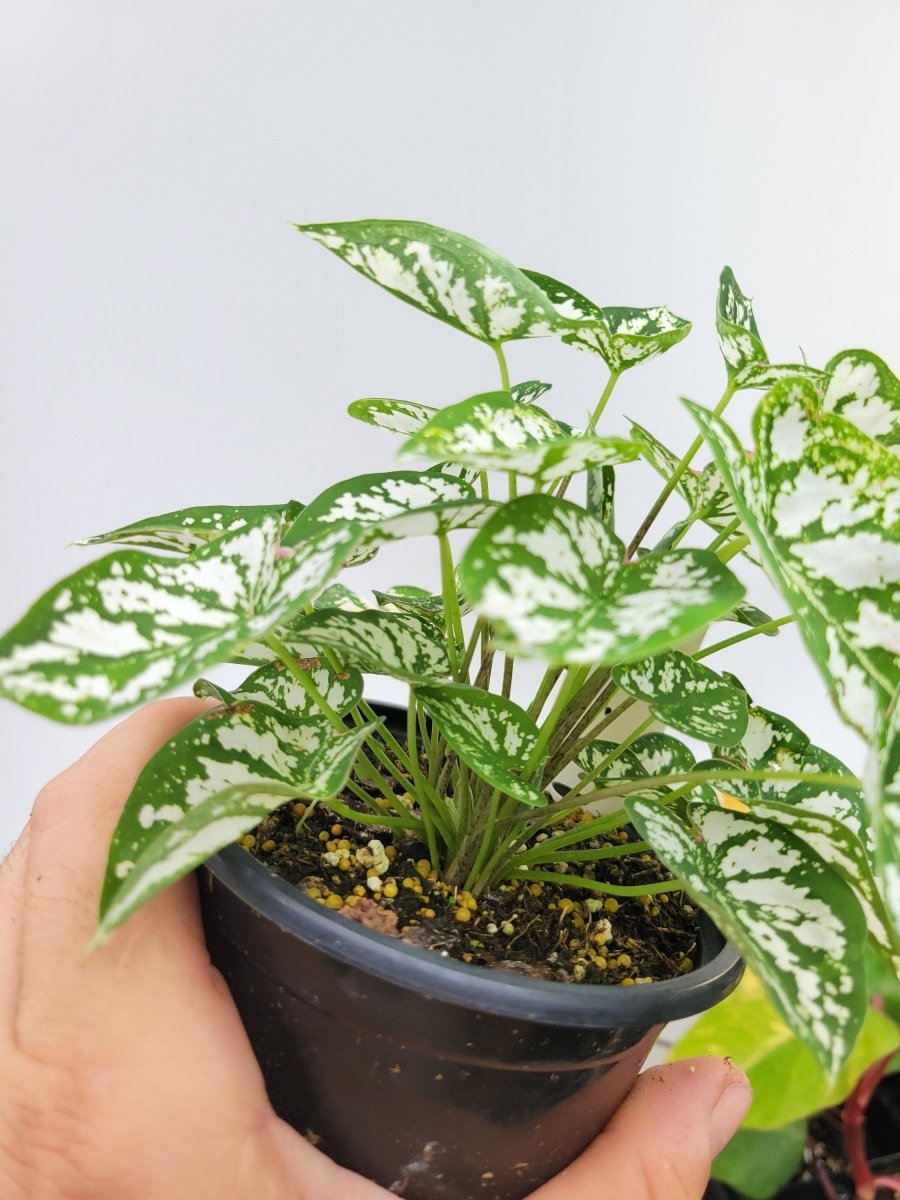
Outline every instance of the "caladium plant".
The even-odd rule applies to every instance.
[[[218,663],[245,664],[252,673],[234,690],[201,678],[194,690],[219,702],[165,745],[142,772],[126,805],[110,849],[97,938],[102,941],[141,904],[291,798],[328,805],[344,822],[394,831],[426,844],[431,868],[448,884],[478,895],[511,880],[548,881],[605,896],[648,892],[612,883],[603,867],[610,858],[651,849],[674,875],[650,890],[686,890],[739,946],[789,1029],[834,1077],[852,1051],[866,1014],[865,945],[894,973],[900,963],[900,853],[898,539],[900,384],[883,360],[865,350],[843,350],[823,368],[770,362],[749,301],[727,267],[720,279],[715,322],[725,367],[725,390],[714,408],[688,405],[701,433],[682,455],[668,449],[640,411],[627,429],[611,428],[606,406],[616,385],[644,362],[677,346],[692,325],[665,307],[602,306],[556,278],[518,267],[470,238],[419,222],[371,220],[297,227],[382,288],[493,350],[500,384],[442,409],[416,399],[367,397],[350,403],[350,416],[401,437],[402,468],[343,480],[300,502],[184,509],[133,522],[82,542],[121,546],[51,588],[0,641],[0,694],[61,722],[95,721],[166,692]],[[839,710],[871,742],[872,762],[864,784],[792,722],[754,703],[739,680],[713,666],[720,649],[777,631],[795,620]],[[547,382],[511,383],[504,346],[543,335],[594,355],[607,378],[585,427],[574,428],[555,413]],[[369,594],[337,578],[397,540],[416,537],[433,545],[435,575]],[[664,479],[637,531],[615,529],[615,497],[643,457]],[[362,672],[389,676],[409,687],[407,738],[390,733],[363,696]],[[763,390],[748,452],[722,416],[733,396]],[[774,619],[745,602],[745,576],[763,568],[790,610]],[[520,658],[543,661],[545,672],[532,696],[522,695],[514,668]],[[647,537],[670,497],[683,511],[668,533]],[[602,736],[631,709],[634,719],[626,738]],[[588,806],[577,830],[559,824],[562,813]],[[568,767],[576,780],[563,797],[552,785]],[[720,621],[746,628],[721,638],[707,632]],[[584,841],[625,828],[618,846]],[[693,465],[705,438],[713,457],[701,471]]]

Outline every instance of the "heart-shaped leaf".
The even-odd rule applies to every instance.
[[[181,730],[146,765],[133,788],[113,836],[100,905],[101,921],[96,940],[102,941],[140,905],[256,824],[262,817],[293,795],[327,800],[337,794],[345,784],[359,748],[376,727],[376,722],[339,736],[323,717],[294,721],[263,702],[244,702],[235,708],[210,710]]]
[[[822,404],[822,411],[840,415],[870,437],[887,446],[900,445],[900,381],[883,360],[867,350],[845,350],[832,358],[826,368],[830,378]]]
[[[330,648],[337,650],[347,663],[365,672],[391,675],[397,678],[412,681],[444,681],[451,673],[446,643],[430,621],[411,614],[373,609],[360,612],[351,612],[335,609],[315,611],[292,622],[290,634],[300,642],[309,642],[321,649]]]
[[[526,275],[546,294],[558,313],[570,326],[562,336],[563,342],[599,355],[613,372],[620,372],[665,352],[686,337],[692,324],[662,306],[647,308],[601,308],[568,285],[541,273],[526,271]]]
[[[291,560],[275,556],[281,520],[272,516],[221,537],[188,559],[161,559],[136,550],[120,550],[86,566],[49,590],[14,628],[0,638],[0,694],[54,719],[78,724],[108,716],[162,694],[216,662],[227,660],[240,643],[256,641],[310,600],[338,570],[359,537],[359,530],[350,526],[326,531],[306,543]]]
[[[482,470],[513,471],[530,476],[543,483],[595,466],[632,460],[640,454],[640,447],[628,439],[572,434],[536,405],[524,405],[516,401],[509,392],[500,391],[477,395],[440,411],[403,446],[402,457],[419,457],[459,463]]]
[[[537,746],[538,729],[531,717],[511,700],[465,684],[452,684],[441,686],[420,686],[415,689],[417,697],[451,748],[482,779],[523,804],[534,807],[546,804],[548,799],[539,789],[519,774],[527,765]]]
[[[851,1050],[865,1016],[867,997],[862,951],[866,936],[865,917],[853,892],[840,876],[781,824],[746,813],[735,813],[703,801],[692,801],[687,808],[693,829],[654,799],[627,799],[625,805],[635,825],[660,857],[735,944],[761,978],[784,1020],[834,1079]]]
[[[288,671],[284,663],[276,661],[258,669],[243,682],[233,696],[238,703],[251,700],[268,704],[295,720],[320,717],[321,713],[307,691]],[[336,671],[316,658],[301,660],[298,664],[306,673],[320,694],[338,715],[349,713],[362,699],[363,681],[359,672],[353,668]]]
[[[376,219],[332,224],[299,225],[295,227],[336,254],[356,270],[407,303],[480,340],[493,343],[552,334],[561,322],[543,292],[509,261],[467,236],[421,222]]]
[[[704,432],[747,528],[758,547],[769,572],[794,614],[812,655],[823,674],[842,714],[865,735],[872,731],[876,710],[884,710],[900,680],[895,588],[900,575],[900,483],[895,456],[836,415],[813,416],[818,398],[810,383],[794,381],[777,385],[761,404],[754,419],[757,453],[752,465],[730,428],[718,417],[694,405],[688,405]]]
[[[127,544],[136,547],[175,551],[187,554],[204,547],[225,534],[239,531],[270,516],[280,517],[283,527],[287,528],[303,510],[303,505],[295,500],[285,504],[264,506],[211,506],[188,508],[144,519],[102,534],[83,539],[73,544],[81,546],[109,543]]]
[[[462,587],[478,611],[496,624],[498,641],[518,653],[556,663],[600,663],[630,661],[667,649],[731,609],[744,593],[741,585],[713,554],[698,550],[678,550],[644,556],[639,562],[622,566],[623,545],[607,527],[574,503],[534,493],[505,504],[476,535],[459,564]]]
[[[647,701],[652,713],[665,723],[684,733],[723,745],[735,745],[745,733],[747,726],[747,694],[723,676],[678,650],[671,650],[663,654],[625,666],[613,667],[612,676],[618,687],[636,699]]]

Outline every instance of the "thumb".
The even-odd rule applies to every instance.
[[[533,1194],[530,1200],[604,1200],[627,1196],[631,1200],[701,1200],[713,1160],[737,1129],[752,1100],[752,1091],[744,1074],[729,1061],[715,1058],[696,1058],[645,1071],[606,1129],[571,1166]]]

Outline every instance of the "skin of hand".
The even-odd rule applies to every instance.
[[[391,1200],[388,1191],[334,1164],[276,1116],[268,1101],[260,1072],[225,984],[207,958],[192,879],[186,879],[152,900],[90,957],[84,949],[94,930],[109,837],[133,782],[151,754],[210,703],[181,699],[154,702],[118,726],[41,792],[27,828],[0,870],[0,1197],[16,1200]],[[571,1166],[532,1195],[539,1200],[701,1200],[712,1158],[734,1132],[750,1102],[750,1087],[737,1068],[720,1059],[699,1059],[645,1072],[607,1129]]]

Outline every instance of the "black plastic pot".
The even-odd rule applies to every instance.
[[[411,1200],[518,1200],[563,1168],[594,1138],[626,1095],[665,1022],[706,1010],[732,991],[742,974],[741,959],[704,917],[699,966],[689,975],[669,981],[626,988],[548,982],[464,964],[367,929],[312,902],[240,848],[230,846],[201,869],[201,903],[210,955],[229,985],[262,1068],[272,1102],[277,1112],[337,1161]]]

